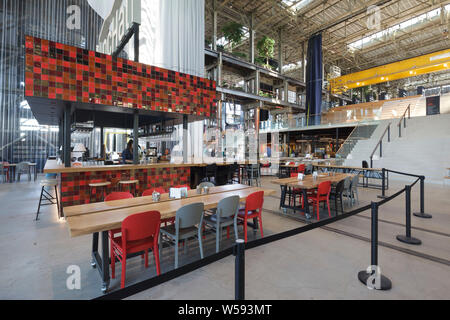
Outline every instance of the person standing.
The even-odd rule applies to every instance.
[[[127,148],[122,151],[122,163],[126,164],[133,163],[133,140],[129,140],[127,144]]]

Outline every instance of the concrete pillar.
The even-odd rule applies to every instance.
[[[306,83],[306,66],[307,48],[307,43],[308,42],[304,41],[302,47],[302,81]]]
[[[255,92],[254,93],[255,95],[259,95],[260,87],[260,74],[259,70],[256,70],[255,77],[255,83],[254,88]]]
[[[65,106],[64,113],[64,149],[63,147],[64,156],[63,158],[65,167],[71,167],[71,106],[68,102]]]
[[[217,82],[216,86],[219,87],[223,86],[222,85],[222,52],[219,52],[219,59],[217,69]]]
[[[253,11],[250,15],[249,35],[249,59],[250,63],[255,63],[255,42],[254,44],[255,38],[254,23],[254,14]]]
[[[187,163],[188,157],[188,116],[185,114],[183,114],[183,163]]]
[[[289,92],[288,87],[289,89],[288,85],[288,81],[284,80],[283,82],[284,96],[284,101],[287,102],[288,102],[288,90]]]
[[[281,28],[278,32],[278,57],[279,67],[278,69],[279,73],[282,73],[282,67],[284,63],[283,59],[282,50],[282,32]]]
[[[213,12],[212,16],[213,26],[212,47],[213,50],[217,50],[217,9],[217,4],[216,0],[213,0]]]
[[[134,139],[133,144],[133,164],[139,164],[139,151],[138,147],[139,141],[139,115],[137,110],[134,110],[133,117],[133,135]]]

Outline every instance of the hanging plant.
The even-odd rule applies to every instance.
[[[234,22],[229,22],[222,28],[222,32],[225,38],[231,45],[231,49],[241,43],[242,38],[244,33],[242,25],[238,23]]]
[[[260,57],[264,58],[266,60],[266,64],[264,65],[266,68],[270,68],[269,61],[270,58],[273,58],[274,54],[274,48],[275,40],[269,37],[265,36],[262,36],[264,37],[260,39],[257,44],[257,49]]]

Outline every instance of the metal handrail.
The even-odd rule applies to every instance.
[[[404,112],[397,125],[399,129],[399,137],[401,137],[401,123],[403,119],[404,124],[404,128],[406,128],[406,113],[408,110],[408,119],[410,119],[410,103]]]
[[[373,166],[373,157],[379,145],[380,147],[380,157],[382,157],[382,141],[387,130],[388,132],[388,142],[390,142],[390,130],[391,122],[390,122],[379,140],[370,156],[370,165],[371,169]],[[408,105],[399,121],[397,125],[399,129],[399,137],[401,137],[401,125],[403,119],[404,124],[404,128],[406,128],[406,112],[408,112],[408,119],[410,119],[410,104],[408,104]]]
[[[336,152],[336,154],[340,152],[339,151],[343,148],[346,141],[351,137],[354,132],[360,125],[358,122],[357,126],[354,127],[354,128],[348,136],[346,140],[344,142]]]
[[[388,142],[390,142],[390,127],[392,123],[390,122],[384,131],[381,137],[377,143],[373,151],[370,156],[370,167],[373,168],[373,156],[375,153],[378,147],[379,145],[380,147],[380,157],[382,157],[382,141],[387,131],[388,133]]]

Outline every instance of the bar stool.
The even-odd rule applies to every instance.
[[[89,202],[92,202],[92,196],[94,189],[95,191],[95,202],[97,202],[99,192],[101,192],[101,201],[103,201],[108,187],[111,185],[111,182],[107,181],[102,181],[104,182],[92,182],[88,184],[89,188]]]
[[[58,213],[58,218],[60,218],[60,211],[58,195],[57,189],[58,181],[55,179],[50,179],[48,180],[42,180],[41,183],[40,183],[42,187],[40,197],[38,208],[35,220],[39,220],[38,216],[39,214],[41,205],[48,205],[55,204],[57,205]],[[46,189],[45,191],[45,187],[54,187],[55,192],[55,196],[52,196]],[[42,203],[42,201],[46,201],[49,203]],[[54,203],[53,200],[57,200]]]
[[[120,191],[124,191],[124,189],[126,185],[126,189],[125,191],[128,191],[134,195],[136,197],[137,185],[139,182],[139,180],[122,180],[120,181],[119,182],[119,187]],[[134,187],[134,192],[131,191],[132,187],[133,185]]]

